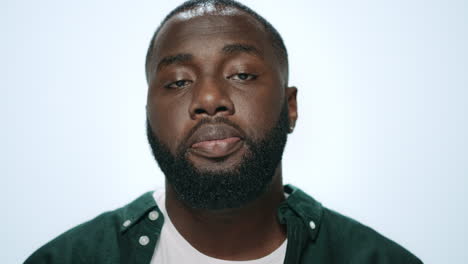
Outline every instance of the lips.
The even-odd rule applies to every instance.
[[[216,125],[207,124],[196,130],[194,134],[190,137],[188,142],[190,147],[190,151],[195,154],[207,158],[223,158],[237,151],[243,145],[243,138],[238,130],[228,125],[222,124],[214,124]]]

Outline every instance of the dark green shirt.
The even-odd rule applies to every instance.
[[[286,185],[283,190],[290,195],[278,208],[278,217],[280,222],[286,225],[288,242],[284,264],[300,263],[342,263],[353,264],[422,263],[419,259],[399,245],[356,221],[324,207],[319,203],[299,189],[291,185]],[[40,248],[25,261],[26,264],[41,263],[67,264],[72,263],[104,263],[108,264],[125,263],[146,264],[150,263],[152,256],[164,222],[164,218],[155,201],[151,192],[147,192],[126,206],[103,214],[66,232]]]

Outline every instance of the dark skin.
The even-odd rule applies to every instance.
[[[293,127],[297,119],[296,87],[287,87],[287,71],[279,62],[277,52],[272,46],[270,37],[264,30],[262,25],[249,15],[239,10],[233,9],[229,16],[213,11],[188,17],[184,14],[174,16],[164,25],[155,41],[155,58],[154,67],[149,75],[149,87],[147,103],[147,115],[154,132],[174,155],[181,142],[187,137],[187,133],[203,118],[211,118],[222,116],[237,124],[252,139],[262,139],[277,121],[281,108],[286,100],[291,124]],[[247,260],[260,258],[269,254],[281,245],[286,237],[285,228],[277,220],[277,206],[284,200],[281,164],[278,164],[272,182],[265,193],[252,202],[241,208],[216,210],[194,209],[179,201],[171,185],[166,182],[166,205],[169,216],[179,233],[195,248],[206,255],[224,260]],[[197,169],[213,171],[235,168],[241,161],[242,155],[248,151],[248,146],[241,144],[236,150],[223,157],[223,162],[187,150],[187,157]]]

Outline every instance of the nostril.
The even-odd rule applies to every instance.
[[[197,114],[201,114],[206,113],[206,111],[200,108],[196,109],[195,109],[194,113]]]
[[[223,114],[221,115],[227,114],[231,112],[229,107],[228,106],[220,105],[216,107],[209,107],[211,106],[203,107],[197,107],[190,111],[191,112],[191,116],[204,116],[206,115],[213,116],[217,114]]]
[[[223,112],[228,111],[228,108],[225,106],[220,106],[216,108],[216,112]]]

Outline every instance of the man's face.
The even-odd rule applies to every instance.
[[[170,19],[163,27],[155,40],[153,69],[149,76],[149,86],[147,106],[148,136],[158,163],[180,198],[191,206],[218,209],[225,207],[237,207],[261,194],[267,186],[280,162],[290,121],[296,119],[295,89],[285,87],[285,77],[268,34],[263,29],[262,25],[250,16],[235,9],[228,15],[201,15],[182,13]],[[243,201],[221,201],[233,198]],[[246,192],[239,197],[235,196],[240,192]],[[190,197],[208,195],[204,198]]]

